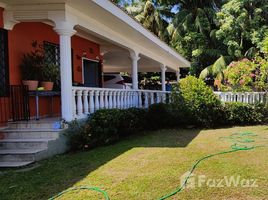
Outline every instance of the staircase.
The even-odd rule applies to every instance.
[[[45,120],[36,121],[20,122],[13,122],[9,123],[7,128],[0,130],[0,168],[6,167],[22,167],[31,164],[35,162],[52,156],[58,154],[66,152],[66,139],[61,129],[53,129],[54,125],[57,120],[55,119],[47,119]]]

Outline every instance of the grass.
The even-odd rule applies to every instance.
[[[240,127],[209,130],[186,129],[172,130],[164,130],[147,133],[141,136],[132,137],[110,146],[97,148],[87,152],[57,156],[51,159],[40,162],[40,166],[31,170],[9,170],[0,174],[0,199],[5,200],[10,199],[14,200],[25,199],[46,199],[62,191],[75,186],[97,186],[107,191],[112,200],[155,200],[172,191],[180,185],[180,176],[190,169],[195,160],[205,155],[229,149],[231,144],[229,141],[220,141],[218,137],[227,136],[234,132],[251,131],[267,138],[268,126],[252,126],[250,127]],[[208,178],[213,179],[221,179],[225,176],[229,177],[233,175],[248,179],[257,179],[258,187],[254,188],[238,187],[224,187],[218,188],[205,186],[193,188],[187,188],[169,199],[249,199],[251,200],[266,199],[268,195],[268,148],[259,148],[251,151],[237,152],[218,156],[211,158],[201,163],[194,172],[195,176],[200,175],[204,175]],[[74,199],[78,200],[87,199],[102,199],[102,196],[95,192],[87,191],[74,191],[66,194],[59,199]],[[267,145],[268,140],[264,141]]]

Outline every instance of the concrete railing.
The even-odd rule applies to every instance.
[[[92,113],[100,109],[114,109],[112,108],[124,109],[132,107],[143,108],[148,108],[152,104],[161,102],[166,103],[170,98],[170,92],[166,92],[154,90],[131,90],[117,89],[101,88],[79,87],[72,87],[73,95],[73,118],[83,118]]]
[[[214,92],[220,99],[221,101],[226,102],[239,102],[252,104],[257,103],[266,103],[267,93],[265,92]]]

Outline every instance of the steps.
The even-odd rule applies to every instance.
[[[62,153],[66,151],[66,139],[61,129],[53,129],[54,124],[59,120],[56,119],[47,119],[38,121],[18,122],[13,122],[9,123],[7,128],[0,130],[0,168],[9,167],[22,167],[31,164],[35,162],[52,156],[58,154]]]

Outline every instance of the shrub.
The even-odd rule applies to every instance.
[[[95,147],[93,146],[98,146],[106,144],[110,144],[119,139],[119,133],[120,119],[121,111],[117,109],[109,109],[107,110],[100,110],[94,113],[90,118],[88,122],[88,128],[87,132],[89,133],[90,146]]]
[[[260,104],[256,105],[253,105],[235,102],[236,103],[226,103],[225,105],[228,111],[229,111],[229,115],[228,120],[229,124],[234,125],[248,125],[259,124],[265,122],[265,113],[267,110],[267,109],[263,107],[265,106]]]
[[[144,130],[146,127],[146,122],[147,110],[143,109],[134,108],[130,108],[125,110],[120,110],[121,114],[120,115],[120,123],[118,128],[120,137],[121,136],[125,136],[137,133]]]
[[[171,120],[172,120],[171,115],[170,106],[166,104],[162,103],[157,103],[159,104],[154,104],[150,106],[149,107],[147,116],[148,128],[153,130],[155,129],[159,129],[167,127],[172,123]]]
[[[70,147],[70,151],[84,150],[88,148],[88,136],[86,133],[86,125],[87,125],[86,121],[81,121],[75,120],[69,123],[68,124],[68,129],[65,130],[65,134],[67,135],[68,139],[68,146]]]
[[[202,80],[192,76],[188,76],[180,81],[178,85],[174,90],[172,94],[173,107],[176,109],[179,109],[184,112],[185,116],[189,119],[190,117],[192,118],[191,122],[197,125],[208,127],[214,126],[222,124],[225,120],[226,115],[225,111],[221,102],[218,98],[213,92],[211,88],[206,85]]]
[[[116,109],[100,110],[91,115],[89,119],[85,121],[78,121],[76,120],[70,123],[69,122],[69,127],[66,131],[67,135],[69,139],[69,144],[72,152],[73,151],[91,149],[97,146],[105,145],[113,143],[119,140],[120,138],[128,135],[137,133],[144,130],[146,122],[145,119],[147,113],[145,109],[129,108],[131,109],[122,110]]]

